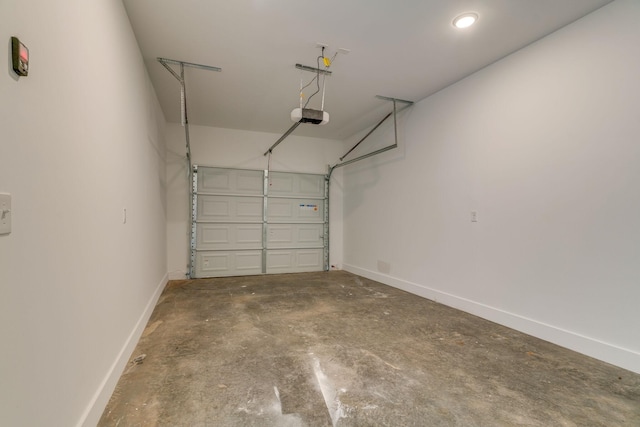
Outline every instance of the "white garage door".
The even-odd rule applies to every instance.
[[[322,271],[328,267],[328,234],[326,188],[325,177],[321,175],[218,168],[195,166],[194,170],[192,248],[192,277],[200,278],[271,273]]]

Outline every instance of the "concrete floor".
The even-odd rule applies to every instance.
[[[161,297],[137,347],[101,419],[98,426],[559,426],[640,426],[640,376],[484,320],[352,274],[338,271],[334,272],[180,281],[170,282]],[[136,363],[133,358],[146,354],[144,359]]]

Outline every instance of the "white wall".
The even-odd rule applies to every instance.
[[[188,270],[189,252],[189,191],[185,135],[184,128],[178,124],[167,124],[166,129],[167,151],[167,199],[168,205],[167,214],[168,264],[170,279],[184,279]],[[279,138],[281,134],[275,134],[190,125],[190,139],[192,155],[192,163],[195,165],[264,170],[268,168],[268,158],[263,155]],[[286,138],[272,153],[270,170],[277,171],[326,174],[328,165],[337,163],[338,159],[345,152],[342,141],[297,136],[293,134]],[[340,269],[342,261],[342,184],[341,171],[337,171],[332,178],[330,194],[330,264]]]
[[[12,0],[0,2],[0,30],[2,69],[0,80],[0,191],[13,194],[13,232],[0,238],[0,424],[8,426],[50,426],[95,425],[166,280],[165,235],[165,152],[162,129],[164,122],[121,1],[113,0],[79,1]],[[8,65],[9,41],[11,35],[19,36],[30,50],[30,76],[17,79]],[[128,214],[126,225],[122,222],[123,207]]]
[[[640,228],[637,221],[640,210],[640,119],[640,56],[636,54],[640,45],[640,1],[619,0],[415,105],[404,123],[401,149],[345,169],[344,214],[345,245],[344,268],[482,316],[640,373],[640,309]],[[478,223],[470,222],[470,211],[478,212]]]

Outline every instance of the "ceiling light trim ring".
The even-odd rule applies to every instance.
[[[476,23],[479,18],[478,14],[474,12],[467,12],[457,16],[452,22],[452,23],[455,28],[462,29],[467,28],[471,26]]]

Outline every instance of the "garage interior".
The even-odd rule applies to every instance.
[[[6,425],[634,425],[640,423],[639,254],[640,120],[640,57],[633,54],[640,44],[640,3],[634,0],[486,0],[383,2],[228,2],[101,0],[89,3],[29,1],[0,3],[0,31],[5,38],[7,70],[0,79],[2,136],[0,146],[0,328],[3,343],[0,394],[0,423]],[[16,74],[13,37],[23,43],[18,57],[28,60],[28,73]],[[456,28],[455,18],[475,16],[472,27]]]

